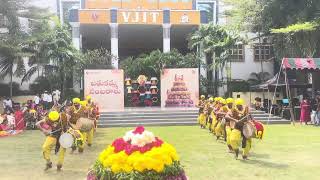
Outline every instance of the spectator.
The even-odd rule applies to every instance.
[[[53,104],[52,105],[53,101],[52,94],[51,93],[47,93],[47,98],[48,106],[48,110],[52,108]]]
[[[3,101],[3,107],[5,112],[9,111],[12,112],[13,112],[13,105],[12,100],[8,97],[6,97]]]
[[[300,105],[301,110],[300,117],[300,124],[305,123],[307,126],[307,124],[311,119],[311,114],[310,116],[311,108],[311,107],[309,102],[307,98],[305,97],[304,96],[303,100]]]
[[[55,92],[54,90],[52,94],[53,98],[53,103],[55,104],[59,104],[60,96],[61,92],[60,91],[56,89]]]
[[[45,110],[48,110],[50,108],[50,104],[52,101],[52,96],[47,92],[49,91],[44,91],[44,93],[42,95],[43,105]]]
[[[10,129],[13,129],[11,130],[15,129],[15,123],[16,125],[15,121],[15,117],[13,113],[14,112],[7,112],[7,117],[6,115],[7,119],[8,125]]]
[[[311,100],[311,111],[312,109],[311,118],[311,122],[312,124],[316,124],[316,119],[318,106],[318,102],[319,96],[315,97],[317,98]]]
[[[40,95],[37,94],[34,98],[34,102],[37,107],[40,103],[41,99],[40,100]]]
[[[317,99],[317,108],[315,118],[315,125],[319,126],[320,124],[320,97],[318,94]]]

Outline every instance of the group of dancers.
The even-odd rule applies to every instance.
[[[80,98],[73,98],[71,102],[62,107],[59,105],[54,105],[44,118],[36,123],[36,125],[46,136],[42,149],[43,157],[46,161],[45,170],[52,168],[51,153],[52,150],[55,150],[55,154],[58,154],[57,170],[61,171],[64,160],[66,150],[68,147],[62,145],[61,142],[65,141],[63,134],[68,134],[70,135],[65,137],[72,137],[71,153],[78,149],[78,153],[83,153],[85,146],[92,146],[94,133],[96,129],[97,125],[97,121],[99,118],[99,109],[97,105],[93,102],[90,96],[86,96],[84,100],[81,101]]]
[[[238,159],[240,148],[240,144],[243,150],[242,153],[242,158],[247,161],[252,144],[252,138],[256,138],[261,139],[263,138],[264,127],[262,123],[257,121],[253,120],[249,112],[249,107],[245,105],[244,100],[240,98],[236,99],[230,98],[225,99],[221,97],[211,97],[207,99],[204,95],[201,95],[198,106],[199,110],[198,122],[201,128],[205,129],[209,129],[209,131],[215,135],[217,140],[223,138],[227,145],[228,149],[230,153],[235,153],[235,158]]]

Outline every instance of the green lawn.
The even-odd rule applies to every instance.
[[[315,180],[320,178],[320,128],[310,126],[271,125],[267,127],[264,141],[255,140],[253,144],[253,149],[248,161],[235,160],[232,154],[228,154],[224,143],[216,140],[207,130],[201,130],[198,126],[182,127],[153,127],[147,128],[166,141],[174,145],[181,157],[182,163],[185,167],[187,174],[191,180],[237,180],[241,179],[250,180]],[[44,162],[41,155],[41,146],[45,137],[38,131],[28,131],[18,136],[5,138],[0,138],[0,178],[5,180],[10,179],[28,179],[32,180],[39,179],[66,179],[70,180],[85,179],[86,171],[95,160],[100,152],[115,138],[123,135],[130,128],[112,128],[108,129],[99,129],[96,135],[94,146],[85,150],[84,154],[73,154],[67,153],[64,167],[62,172],[57,172],[53,169],[47,172],[43,172]]]

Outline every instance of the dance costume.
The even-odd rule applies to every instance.
[[[52,167],[52,163],[50,158],[51,154],[51,150],[56,147],[59,146],[58,141],[61,134],[61,133],[66,131],[67,123],[66,119],[62,119],[57,111],[53,111],[48,114],[50,115],[43,120],[38,122],[37,124],[38,128],[47,133],[48,134],[42,146],[43,158],[47,161],[45,170],[47,170]],[[60,147],[56,148],[56,154],[58,151],[58,157],[57,170],[61,170],[64,161],[64,157],[66,150],[65,148]],[[46,127],[42,127],[42,125],[44,126]],[[48,131],[51,130],[50,132]]]

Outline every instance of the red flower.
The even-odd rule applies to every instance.
[[[115,149],[114,152],[117,153],[123,150],[124,150],[127,145],[127,141],[126,143],[123,138],[119,138],[115,140],[112,144],[112,147],[113,145]]]
[[[144,153],[150,150],[151,150],[152,147],[147,145],[146,145],[142,147],[138,150],[142,153]]]
[[[160,147],[163,143],[163,141],[157,137],[155,137],[155,141],[152,143],[154,147]]]
[[[133,132],[133,134],[142,134],[144,132],[145,128],[143,126],[140,126],[136,127],[136,128]]]

